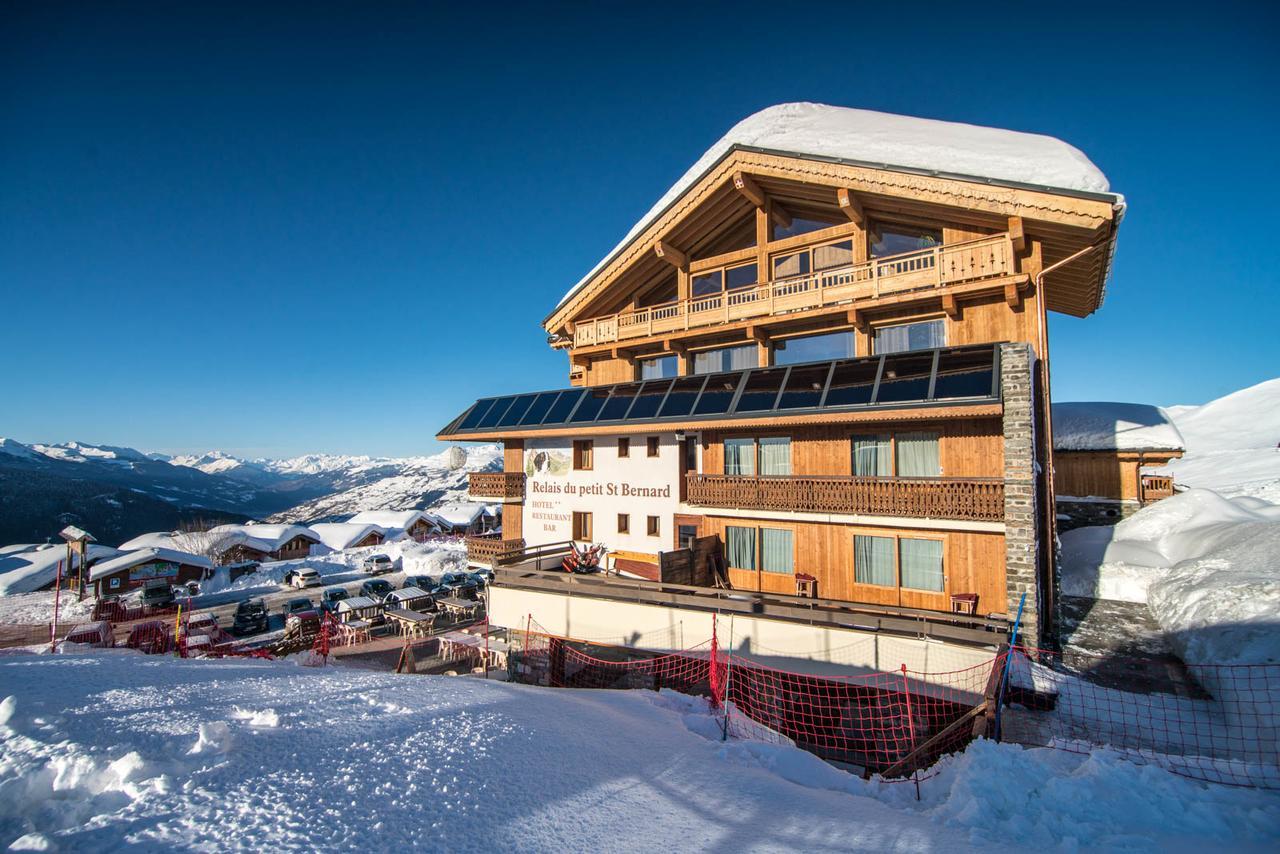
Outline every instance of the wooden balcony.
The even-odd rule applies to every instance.
[[[504,539],[494,536],[468,536],[465,541],[467,559],[469,563],[473,563],[491,566],[499,555],[520,551],[524,549],[526,544],[524,538],[510,539]]]
[[[469,495],[473,498],[496,499],[511,501],[524,500],[526,475],[522,472],[474,472],[469,474]]]
[[[1140,500],[1143,504],[1171,497],[1174,493],[1174,480],[1172,476],[1149,474],[1141,474],[1141,493]]]
[[[830,513],[997,522],[1004,520],[1004,483],[999,478],[905,478],[826,476],[748,476],[692,474],[687,475],[687,502],[694,505],[751,510]]]
[[[876,300],[887,296],[916,292],[942,291],[952,286],[1016,274],[1017,270],[1011,235],[1005,233],[970,241],[945,245],[824,270],[798,277],[781,279],[755,286],[582,321],[574,327],[574,346],[589,346],[670,333],[731,322],[834,305]]]

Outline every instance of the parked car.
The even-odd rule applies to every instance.
[[[303,589],[314,586],[319,586],[322,584],[319,574],[314,568],[308,567],[302,567],[287,571],[284,577],[284,584],[297,589]]]
[[[494,573],[491,569],[484,567],[480,567],[471,570],[469,574],[480,579],[482,584],[492,583],[495,577]]]
[[[160,579],[145,582],[141,594],[141,604],[150,607],[166,607],[174,604],[174,593],[168,582]]]
[[[364,571],[371,575],[379,575],[391,573],[395,571],[395,563],[387,554],[375,554],[365,558],[363,562],[363,567]]]
[[[67,635],[65,639],[66,642],[94,647],[108,648],[115,645],[111,623],[106,621],[96,621],[75,626]]]
[[[269,622],[267,609],[265,603],[262,599],[245,600],[238,604],[235,612],[231,632],[237,635],[249,635],[264,632],[268,629]]]
[[[474,575],[466,574],[457,585],[455,595],[460,598],[469,599],[475,599],[479,598],[480,592],[484,586],[483,580]]]
[[[371,579],[362,583],[360,590],[360,594],[380,602],[393,589],[391,584],[385,580],[379,579]]]
[[[425,591],[429,591],[436,586],[436,582],[430,576],[422,575],[417,575],[406,577],[401,589],[412,587],[416,587]]]
[[[282,609],[282,612],[286,619],[292,615],[311,610],[315,610],[315,605],[309,598],[295,598],[286,602]]]
[[[320,603],[320,610],[325,613],[335,613],[337,605],[339,602],[350,598],[349,594],[344,588],[338,587],[327,588],[323,593]]]
[[[181,589],[187,597],[194,597],[200,595],[200,586],[198,581],[188,581]]]
[[[155,620],[137,624],[131,631],[126,641],[126,647],[140,651],[146,654],[161,654],[169,652],[173,647],[173,641],[169,626],[166,622]]]

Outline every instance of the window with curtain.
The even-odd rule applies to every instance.
[[[766,572],[793,575],[794,569],[793,532],[789,530],[765,528],[760,528],[761,542],[761,569]]]
[[[942,319],[875,328],[873,343],[873,353],[878,354],[894,353],[945,347],[945,324]]]
[[[852,471],[855,476],[874,477],[883,477],[892,476],[891,438],[889,434],[854,435],[852,451]]]
[[[756,548],[756,529],[747,527],[726,526],[725,532],[726,546],[726,557],[728,565],[733,568],[755,570],[756,566],[755,552]]]
[[[889,537],[854,535],[855,570],[855,583],[883,586],[895,586],[894,567],[894,539]]]
[[[759,470],[761,475],[776,475],[783,476],[791,474],[790,437],[761,437],[759,441]]]
[[[853,252],[853,240],[847,240],[813,248],[813,268],[819,271],[852,264],[854,259]]]
[[[754,476],[756,472],[755,465],[755,449],[754,440],[750,438],[733,438],[724,440],[724,470],[726,475]]]
[[[794,338],[777,340],[773,345],[774,365],[783,365],[807,362],[850,358],[854,357],[854,334],[850,331],[837,332]]]
[[[940,592],[944,590],[942,541],[932,540],[901,538],[899,542],[899,556],[902,587],[927,591]]]
[[[744,345],[699,352],[693,354],[694,359],[693,370],[694,374],[702,374],[715,372],[739,370],[758,366],[758,358],[756,345]]]
[[[678,358],[674,355],[668,355],[639,361],[639,379],[644,380],[668,378],[678,376]]]
[[[905,432],[896,434],[896,465],[897,475],[901,477],[939,477],[941,473],[939,450],[939,434],[931,432]]]

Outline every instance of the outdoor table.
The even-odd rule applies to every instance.
[[[421,636],[430,633],[435,617],[406,609],[390,609],[385,612],[385,617],[394,622],[397,632],[404,635]]]
[[[469,616],[475,613],[479,606],[478,602],[471,600],[462,599],[457,597],[445,597],[437,600],[437,604],[442,607],[452,616],[456,618],[460,617]]]

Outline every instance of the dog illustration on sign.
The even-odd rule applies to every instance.
[[[525,471],[528,476],[532,477],[541,475],[557,477],[565,475],[569,468],[569,457],[566,452],[552,449],[530,449],[526,451],[525,462]]]

